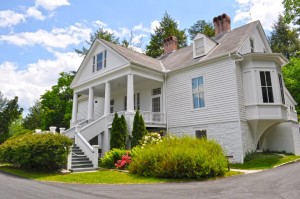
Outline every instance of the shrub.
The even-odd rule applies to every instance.
[[[72,140],[65,136],[58,134],[46,133],[41,134],[26,134],[14,137],[11,138],[1,145],[0,146],[0,162],[13,164],[15,166],[26,168],[30,168],[40,170],[55,170],[61,168],[66,165],[67,157],[69,149],[72,144]]]
[[[105,153],[104,157],[100,159],[100,166],[106,168],[115,168],[115,163],[119,160],[121,160],[123,155],[127,155],[126,154],[127,151],[124,149],[119,149],[115,148]]]
[[[61,168],[66,165],[68,155],[70,147],[72,144],[72,140],[65,136],[58,134],[49,133],[37,134],[30,134],[29,133],[19,136],[13,137],[8,140],[0,146],[0,162],[13,164],[15,166],[19,167],[35,169],[40,170],[45,170],[49,171],[54,170]]]
[[[131,147],[133,147],[137,146],[140,142],[140,141],[143,137],[143,136],[147,134],[147,132],[143,117],[140,114],[138,109],[134,117],[133,125],[132,136],[131,143]]]
[[[221,146],[214,141],[203,139],[198,139],[190,137],[184,137],[180,138],[174,137],[165,137],[163,141],[156,144],[151,144],[143,148],[139,147],[134,148],[134,152],[132,154],[132,161],[128,168],[131,173],[147,176],[169,178],[195,178],[199,179],[204,178],[224,175],[225,170],[227,163]]]
[[[116,164],[114,165],[119,169],[123,169],[128,167],[131,162],[131,157],[129,156],[129,152],[126,152],[126,155],[123,155],[121,160],[118,160]]]
[[[155,132],[150,132],[152,133],[148,133],[144,136],[143,137],[141,141],[140,142],[141,146],[144,147],[150,144],[157,143],[162,141],[162,138],[160,134]]]
[[[126,144],[127,130],[127,124],[124,116],[119,117],[117,113],[116,112],[113,120],[111,132],[110,131],[111,136],[110,143],[110,147],[111,149],[116,148],[125,148]]]

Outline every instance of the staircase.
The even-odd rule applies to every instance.
[[[71,171],[74,172],[92,171],[96,170],[98,170],[93,167],[92,161],[89,160],[89,159],[79,147],[75,145],[73,145],[72,148],[72,154],[71,167]]]

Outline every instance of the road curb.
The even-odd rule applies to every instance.
[[[298,162],[300,162],[300,157],[299,159],[293,160],[279,165],[272,167],[275,168],[280,167],[286,165]]]

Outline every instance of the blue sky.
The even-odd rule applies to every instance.
[[[18,95],[20,106],[24,108],[26,114],[29,107],[48,89],[55,84],[60,72],[65,71],[77,70],[83,58],[74,53],[74,48],[80,48],[89,39],[89,35],[100,27],[114,33],[121,39],[130,37],[130,32],[134,32],[133,43],[142,43],[141,48],[136,49],[142,53],[149,41],[150,35],[166,11],[178,22],[180,29],[185,29],[190,27],[198,20],[212,21],[213,17],[226,13],[231,17],[231,27],[235,28],[255,20],[260,20],[267,34],[271,29],[273,23],[277,20],[278,14],[282,13],[283,7],[280,0],[187,0],[183,1],[175,0],[136,0],[128,1],[114,0],[110,1],[88,0],[84,1],[80,0],[10,0],[0,5],[0,90],[6,97],[11,98]]]

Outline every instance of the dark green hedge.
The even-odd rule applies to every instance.
[[[227,161],[224,155],[223,150],[219,144],[212,140],[200,139],[189,137],[184,137],[180,138],[174,137],[168,137],[163,139],[163,141],[155,144],[151,144],[144,147],[137,147],[132,150],[132,161],[128,168],[131,173],[147,176],[169,178],[196,178],[198,179],[224,175]]]
[[[1,145],[0,146],[0,162],[13,164],[15,166],[40,170],[55,170],[61,168],[66,165],[68,153],[72,144],[72,140],[65,136],[59,134],[47,133],[40,134],[27,134],[11,138]]]

